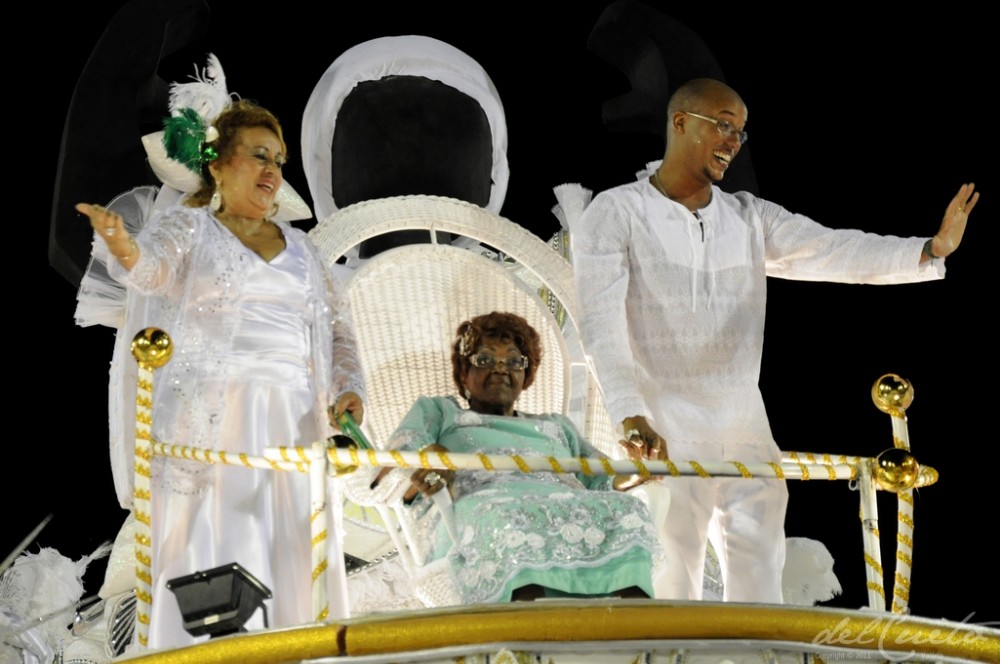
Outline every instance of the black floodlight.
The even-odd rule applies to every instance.
[[[244,625],[259,607],[263,610],[264,626],[268,626],[267,611],[263,601],[272,597],[272,592],[237,563],[231,563],[216,568],[169,580],[165,586],[175,594],[182,616],[184,629],[193,636],[209,634],[211,638],[246,631]]]

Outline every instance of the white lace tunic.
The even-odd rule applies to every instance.
[[[593,364],[613,423],[630,416],[643,415],[666,441],[669,455],[676,460],[737,460],[745,462],[779,462],[780,450],[774,442],[758,385],[763,344],[767,277],[891,285],[943,277],[942,260],[919,266],[923,238],[884,237],[853,230],[833,230],[748,193],[729,194],[713,186],[711,203],[695,213],[663,196],[644,178],[599,194],[569,230],[582,319],[581,332],[588,360]],[[664,480],[671,493],[671,505],[660,537],[667,551],[666,574],[657,590],[658,598],[701,599],[708,524],[714,520],[720,526],[716,548],[722,562],[726,600],[781,603],[781,572],[784,556],[784,520],[788,489],[778,480],[751,479],[711,480],[681,478]]]
[[[612,422],[619,423],[626,417],[643,414],[666,440],[673,459],[741,458],[724,456],[720,445],[741,444],[759,451],[747,461],[776,461],[776,452],[758,386],[763,341],[767,277],[850,283],[891,284],[924,281],[944,277],[942,260],[918,266],[924,238],[902,238],[829,228],[748,193],[729,194],[713,186],[711,202],[696,214],[661,195],[645,178],[598,194],[570,230],[585,349],[596,370]]]

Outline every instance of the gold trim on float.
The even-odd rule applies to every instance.
[[[833,649],[884,659],[884,652],[907,653],[993,663],[1000,659],[1000,633],[982,626],[880,612],[731,603],[674,602],[651,600],[590,600],[585,605],[573,600],[547,600],[534,603],[466,606],[359,618],[332,625],[316,625],[235,635],[209,641],[195,646],[154,653],[128,659],[129,664],[221,664],[226,663],[271,664],[323,657],[398,655],[393,661],[408,661],[403,653],[461,646],[473,647],[498,643],[529,643],[543,653],[545,643],[566,645],[575,642],[616,642],[643,641],[645,649],[656,650],[649,642],[691,640],[743,640],[787,643],[790,650]]]
[[[864,612],[739,604],[695,603],[674,603],[654,600],[591,602],[585,605],[550,600],[517,608],[507,605],[464,607],[385,619],[374,618],[346,624],[346,655],[361,656],[487,643],[718,639],[745,639],[801,643],[806,651],[812,644],[879,653],[879,648],[996,662],[1000,655],[1000,636],[968,625],[879,612]]]
[[[338,624],[325,625],[313,625],[282,630],[254,632],[215,639],[194,646],[156,652],[128,659],[129,664],[274,664],[280,662],[295,662],[305,659],[344,655],[339,644],[343,642],[341,631],[343,627]]]

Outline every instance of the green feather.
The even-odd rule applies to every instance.
[[[206,132],[202,119],[197,112],[190,108],[182,108],[179,115],[166,118],[164,122],[164,146],[168,156],[184,165],[194,173],[201,174],[201,168],[204,157],[202,153]]]

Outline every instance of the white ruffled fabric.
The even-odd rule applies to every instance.
[[[75,317],[77,325],[84,327],[102,325],[117,329],[121,327],[125,319],[127,292],[126,287],[110,276],[108,269],[109,263],[114,260],[103,240],[94,235],[90,259],[78,291]],[[153,213],[160,190],[152,185],[136,188],[119,195],[107,205],[107,209],[121,216],[126,232],[135,237]]]
[[[557,201],[551,211],[558,218],[562,230],[567,231],[576,223],[592,200],[593,191],[577,183],[566,183],[555,187],[553,191]]]
[[[52,548],[42,548],[36,553],[27,552],[20,555],[0,579],[0,631],[3,635],[0,645],[0,661],[23,662],[27,664],[51,662],[71,640],[72,634],[66,627],[72,620],[84,590],[82,579],[90,563],[107,555],[111,548],[111,544],[104,544],[92,553],[74,561]]]
[[[414,585],[411,572],[397,554],[348,576],[348,593],[352,616],[356,617],[379,612],[425,609],[427,605],[414,592]]]

